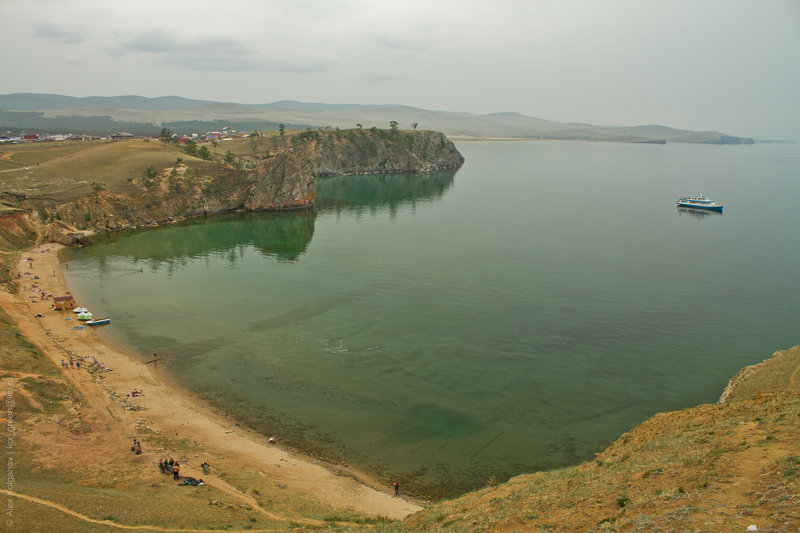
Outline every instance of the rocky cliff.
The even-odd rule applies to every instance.
[[[465,161],[453,144],[442,133],[427,131],[372,130],[308,130],[291,138],[284,148],[266,159],[254,159],[246,165],[233,165],[218,161],[211,174],[200,175],[193,169],[179,162],[172,166],[129,181],[129,192],[115,193],[104,190],[62,202],[40,202],[27,205],[28,221],[34,220],[43,238],[68,245],[85,242],[94,236],[105,232],[168,224],[192,217],[217,214],[241,210],[252,211],[297,209],[311,208],[316,194],[314,183],[317,176],[381,173],[424,173],[457,168]],[[8,221],[16,228],[19,221]]]
[[[360,130],[334,131],[323,134],[319,132],[308,132],[297,137],[296,145],[308,143],[312,146],[309,161],[316,176],[330,176],[354,174],[431,172],[459,168],[465,160],[452,142],[439,132],[426,131],[422,132],[412,131],[380,130],[374,129],[368,130]]]

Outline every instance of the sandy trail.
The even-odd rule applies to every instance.
[[[270,481],[334,507],[351,510],[368,515],[400,519],[421,509],[416,503],[393,496],[388,486],[384,492],[355,479],[360,474],[342,466],[339,472],[334,472],[319,462],[270,444],[265,437],[241,427],[231,420],[214,413],[211,408],[190,392],[180,389],[165,378],[165,369],[153,364],[145,364],[150,355],[128,353],[103,341],[91,327],[77,330],[71,329],[78,323],[72,310],[51,311],[52,299],[41,301],[41,290],[56,297],[70,294],[63,277],[57,255],[62,245],[44,244],[21,254],[14,276],[19,272],[20,292],[15,296],[0,290],[0,304],[17,323],[21,332],[58,366],[72,354],[95,358],[111,370],[99,381],[82,369],[63,369],[63,373],[81,392],[88,405],[81,408],[87,411],[90,424],[106,429],[102,438],[94,438],[90,445],[97,448],[95,456],[126,461],[132,436],[147,436],[141,428],[146,427],[167,436],[196,442],[206,453],[192,458],[187,474],[199,469],[199,463],[204,460],[260,473]],[[144,396],[126,399],[129,403],[142,407],[137,411],[124,409],[116,394],[123,397],[135,388],[144,391]],[[143,459],[156,465],[161,458],[144,447]],[[237,491],[228,485],[222,490]],[[241,498],[249,498],[239,491]]]

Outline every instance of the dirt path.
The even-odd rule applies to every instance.
[[[74,331],[75,320],[72,311],[50,311],[51,300],[41,300],[42,292],[59,296],[68,294],[57,257],[59,245],[45,244],[21,254],[16,271],[21,273],[19,294],[15,296],[0,290],[0,304],[16,322],[21,332],[58,367],[71,355],[80,354],[90,360],[95,358],[111,370],[97,377],[81,369],[63,369],[62,374],[80,391],[84,401],[81,407],[81,419],[94,428],[104,430],[80,437],[63,436],[54,444],[47,441],[48,454],[40,459],[52,466],[65,467],[63,457],[68,457],[70,448],[92,446],[94,456],[107,457],[109,461],[125,461],[131,436],[145,437],[155,431],[163,436],[195,442],[205,453],[191,458],[188,475],[203,460],[251,472],[257,472],[271,482],[325,504],[370,516],[400,519],[421,509],[415,502],[393,496],[389,487],[377,489],[356,480],[357,473],[342,465],[339,472],[333,472],[322,463],[270,444],[264,436],[250,431],[215,413],[192,393],[179,388],[165,379],[166,369],[147,363],[150,355],[129,353],[105,343],[91,327]],[[215,485],[259,509],[248,495],[224,482]],[[145,448],[142,457],[155,465],[162,458],[154,451]],[[125,394],[136,389],[145,391],[142,397],[127,398]],[[282,520],[280,515],[261,509],[270,518]],[[126,410],[123,401],[139,410]]]
[[[800,365],[797,366],[797,367],[791,375],[790,378],[789,382],[790,388],[794,388],[797,387],[797,379],[798,375],[800,372]]]
[[[19,493],[13,493],[13,497],[28,501],[37,504],[55,509],[75,518],[92,524],[103,525],[124,530],[138,530],[168,532],[203,533],[217,533],[220,529],[193,529],[167,528],[158,526],[144,525],[132,525],[122,524],[109,520],[98,520],[72,510],[60,504],[33,496]],[[226,531],[249,532],[266,532],[285,531],[285,528],[272,528],[270,529],[254,529],[240,530],[226,529]]]

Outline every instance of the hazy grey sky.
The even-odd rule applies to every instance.
[[[549,120],[628,125],[657,124],[697,130],[716,129],[735,135],[800,139],[800,0],[534,0],[516,1],[362,0],[210,1],[0,0],[0,93],[43,92],[79,96],[136,94],[149,97],[168,95],[246,103],[264,103],[284,99],[327,103],[404,104],[423,108],[478,113],[513,111]]]

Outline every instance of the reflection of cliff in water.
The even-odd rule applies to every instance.
[[[265,256],[281,261],[297,261],[306,251],[313,237],[317,212],[350,212],[374,214],[387,209],[393,216],[400,206],[412,206],[439,201],[453,185],[455,171],[428,174],[391,174],[342,176],[317,179],[315,185],[317,192],[314,211],[263,212],[216,216],[205,219],[193,219],[184,223],[125,235],[121,238],[109,236],[93,255],[102,267],[112,268],[107,260],[115,256],[124,256],[136,263],[143,262],[148,269],[166,268],[170,271],[178,270],[194,259],[211,255],[223,256],[231,265],[239,262],[248,247],[255,248]]]
[[[382,209],[388,209],[393,216],[400,205],[414,206],[420,203],[429,203],[441,199],[447,190],[452,187],[455,171],[427,174],[393,174],[353,175],[334,177],[318,178],[315,183],[317,194],[314,207],[320,212],[337,212],[351,211],[360,212],[367,211],[373,214]]]
[[[231,263],[236,263],[246,248],[253,247],[265,255],[281,261],[295,261],[305,252],[313,236],[316,214],[312,211],[252,213],[214,217],[199,221],[195,219],[184,225],[172,226],[128,235],[109,246],[101,247],[109,255],[130,257],[135,261],[142,261],[156,267],[165,262],[178,268],[190,259],[215,254],[226,256]]]

